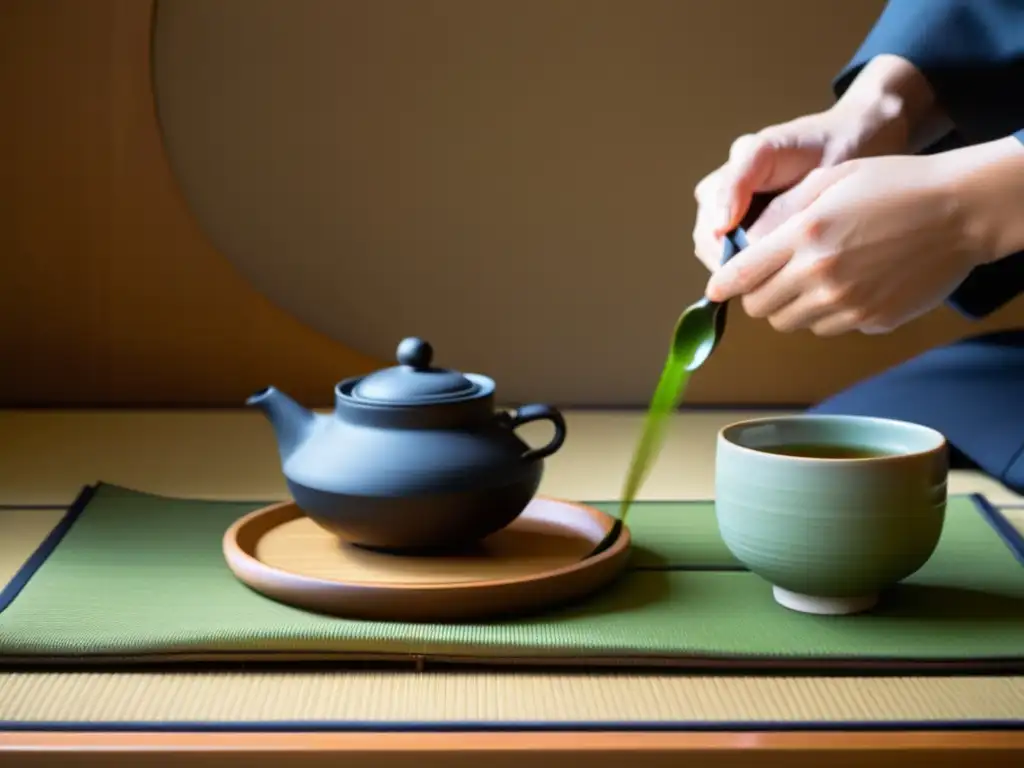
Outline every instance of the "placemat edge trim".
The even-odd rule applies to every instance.
[[[113,653],[57,656],[44,654],[0,656],[0,670],[43,671],[75,669],[100,671],[118,668],[144,669],[150,666],[187,668],[191,664],[312,664],[321,663],[380,664],[399,670],[422,672],[432,669],[453,669],[484,666],[505,670],[518,668],[536,671],[587,668],[604,672],[630,670],[687,672],[692,671],[711,671],[722,674],[761,674],[772,672],[793,675],[849,674],[875,677],[898,676],[1024,676],[1024,655],[1012,657],[1003,656],[945,657],[908,659],[877,656],[810,658],[785,654],[754,656],[729,654],[689,653],[670,655],[655,653],[624,655],[615,651],[567,656],[558,653],[469,655],[438,652],[293,651],[198,650],[194,651],[161,651],[126,654]]]
[[[1001,511],[981,493],[973,493],[969,496],[979,513],[999,537],[1004,544],[1019,562],[1024,566],[1024,537]]]
[[[0,613],[6,610],[16,599],[57,548],[85,510],[98,489],[99,484],[83,485],[77,497],[67,508],[66,512],[5,586],[0,591]]]
[[[965,719],[961,720],[809,721],[777,721],[752,719],[725,721],[600,721],[366,721],[291,720],[269,721],[0,721],[0,732],[158,732],[165,733],[188,732],[223,733],[278,732],[370,732],[387,733],[410,732],[632,732],[740,731],[795,732],[818,731],[843,732],[934,731],[1024,731],[1024,720]]]

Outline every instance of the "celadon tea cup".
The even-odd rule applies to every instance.
[[[947,498],[948,446],[941,432],[908,422],[856,416],[794,415],[749,420],[726,426],[718,435],[716,457],[716,516],[725,545],[741,563],[772,585],[775,600],[784,607],[806,613],[833,615],[858,613],[875,607],[883,591],[918,571],[933,554],[943,528]]]

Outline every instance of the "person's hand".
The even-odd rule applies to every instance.
[[[890,331],[940,305],[976,266],[999,257],[990,252],[983,205],[972,205],[968,187],[984,187],[983,183],[964,184],[977,171],[970,153],[952,152],[924,157],[884,157],[855,160],[814,171],[800,183],[798,210],[751,244],[712,275],[707,287],[708,297],[719,302],[742,295],[745,310],[754,317],[765,318],[779,331],[809,329],[817,335],[828,336],[849,332],[881,333]]]
[[[800,182],[814,169],[831,167],[851,159],[913,152],[933,142],[951,126],[936,103],[929,83],[911,62],[893,55],[880,55],[869,62],[843,96],[828,110],[769,127],[734,141],[728,161],[701,181],[694,190],[699,208],[693,234],[695,254],[712,273],[717,269],[722,253],[721,235],[741,223],[756,193],[780,191],[748,233],[751,238],[763,236],[807,205],[808,197]]]
[[[739,138],[732,145],[728,161],[699,182],[695,190],[698,209],[693,235],[695,254],[712,273],[717,269],[722,255],[722,235],[737,225],[744,216],[755,194],[786,189],[775,197],[748,233],[749,238],[756,238],[773,229],[808,202],[806,191],[798,185],[809,173],[817,169],[831,167],[847,160],[871,155],[900,153],[906,148],[906,132],[899,123],[884,119],[884,109],[869,110],[858,104],[839,103],[828,111],[798,118]]]

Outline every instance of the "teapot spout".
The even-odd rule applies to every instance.
[[[257,392],[247,398],[246,405],[260,410],[271,424],[275,433],[282,462],[286,459],[303,444],[308,436],[316,414],[300,405],[287,395],[271,386]]]

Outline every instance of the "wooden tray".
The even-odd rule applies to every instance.
[[[310,520],[293,502],[282,502],[251,513],[230,526],[223,539],[223,552],[230,569],[243,583],[272,599],[304,609],[351,618],[396,621],[460,621],[534,612],[580,599],[612,582],[627,564],[631,542],[629,531],[625,528],[612,546],[593,558],[586,556],[601,542],[615,521],[611,516],[587,506],[538,496],[510,526],[484,540],[476,550],[438,555],[402,556],[376,552],[345,543]]]

